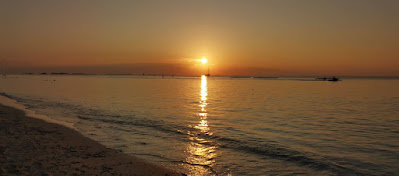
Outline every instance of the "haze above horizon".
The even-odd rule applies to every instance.
[[[213,75],[341,75],[364,76],[399,76],[399,19],[399,1],[391,0],[372,0],[326,1],[312,0],[282,1],[278,0],[268,1],[252,0],[244,1],[226,0],[180,1],[176,0],[164,1],[129,1],[125,0],[113,1],[100,0],[94,1],[19,1],[5,0],[0,2],[0,20],[2,24],[0,46],[0,72],[16,73],[39,72],[120,73],[138,74],[142,72],[181,75],[193,75],[206,74],[208,67]],[[209,60],[205,63],[198,62],[205,57]]]

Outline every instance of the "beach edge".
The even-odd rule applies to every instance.
[[[59,124],[47,122],[41,119],[33,118],[26,115],[24,111],[0,103],[0,142],[0,175],[24,175],[28,174],[41,175],[76,175],[165,175],[184,175],[175,171],[153,163],[131,156],[120,151],[108,148],[96,141],[84,136],[77,131]]]

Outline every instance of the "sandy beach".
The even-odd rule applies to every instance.
[[[23,111],[1,105],[0,107],[0,175],[181,175],[176,172],[134,157],[112,149],[107,148],[95,141],[81,135],[79,132],[60,125],[46,122],[42,120],[29,117],[26,116]]]

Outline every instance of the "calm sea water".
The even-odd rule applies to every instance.
[[[190,175],[399,175],[399,79],[346,79],[340,82],[310,81],[313,79],[262,79],[215,77],[164,77],[112,76],[36,76],[12,75],[5,79],[0,79],[0,91],[6,95],[38,113],[60,121],[71,122],[83,134],[109,147],[121,150],[126,153],[182,171]]]

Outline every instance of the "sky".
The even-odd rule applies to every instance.
[[[66,0],[62,1],[42,0],[0,0],[0,68],[10,73],[41,72],[72,72],[102,74],[137,74],[142,73],[155,74],[194,75],[206,74],[208,66],[212,75],[260,75],[271,76],[281,75],[300,76],[323,75],[378,76],[399,76],[399,1],[395,0],[199,0],[195,1],[179,0],[144,0],[140,1],[128,0]],[[204,57],[209,61],[206,65],[197,61]]]

